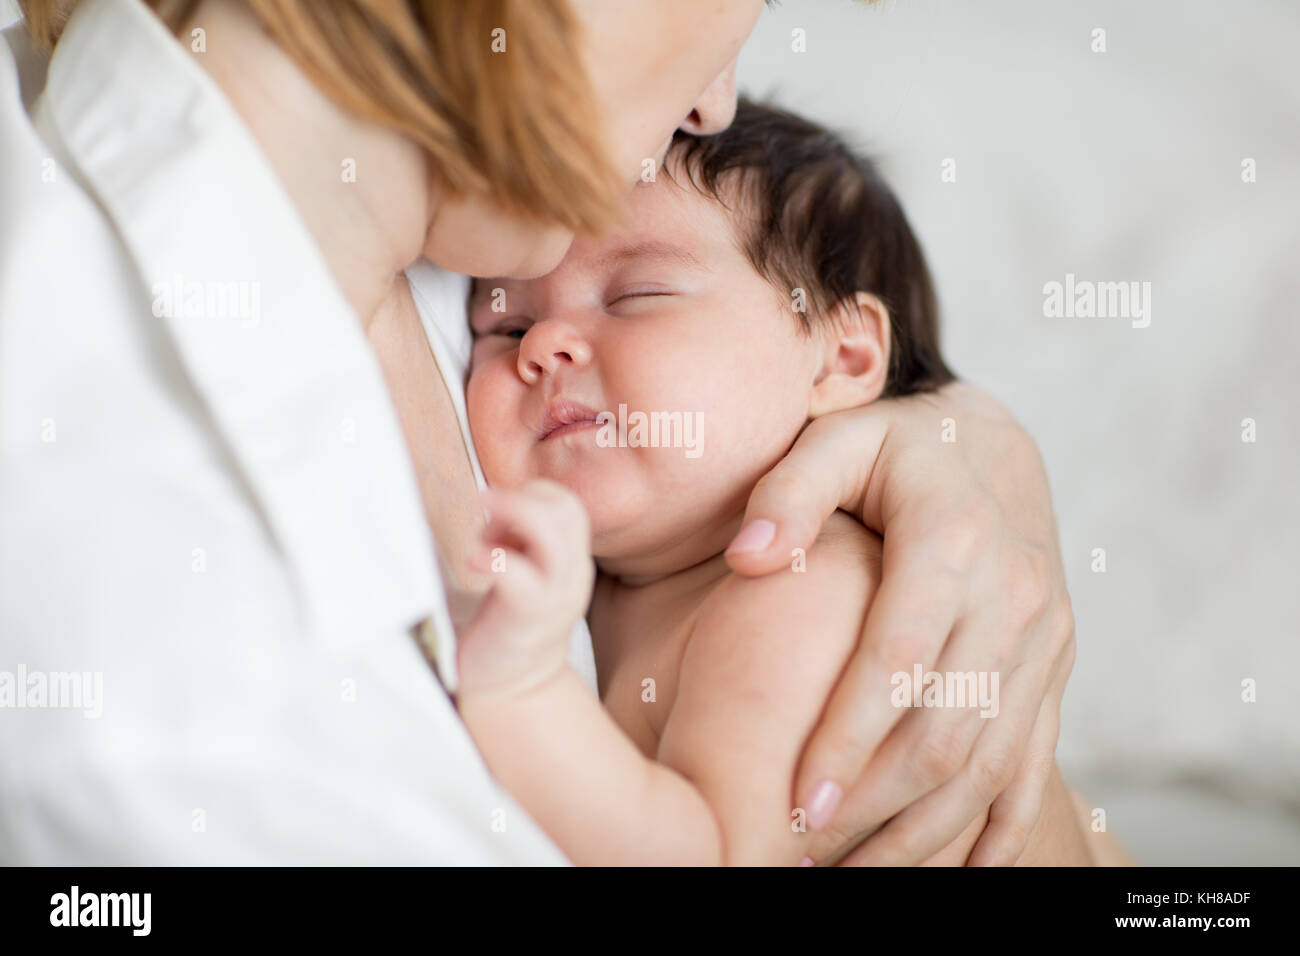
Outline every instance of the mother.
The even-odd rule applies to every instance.
[[[23,0],[28,32],[9,30],[0,54],[0,617],[6,652],[32,669],[103,673],[103,720],[15,711],[0,726],[9,766],[0,825],[0,857],[41,863],[330,861],[558,862],[557,850],[491,781],[411,637],[420,623],[446,680],[454,680],[454,642],[446,594],[477,588],[460,561],[482,518],[459,421],[466,355],[463,274],[529,276],[555,267],[575,231],[601,228],[647,160],[661,157],[675,127],[708,134],[731,122],[736,54],[760,12],[759,0],[481,0],[337,0]],[[1037,820],[1075,641],[1045,482],[1033,443],[994,401],[965,385],[819,420],[755,493],[729,559],[741,574],[781,569],[838,505],[885,534],[885,578],[856,654],[805,753],[796,798],[813,824],[850,841],[875,830],[850,860],[911,863],[930,857],[993,806],[971,862],[1013,862]],[[1002,720],[944,711],[900,713],[887,705],[890,673],[925,668],[1003,671]],[[940,441],[945,418],[955,421],[959,441]],[[430,527],[444,556],[441,582]]]

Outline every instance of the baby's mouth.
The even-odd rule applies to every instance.
[[[598,425],[597,412],[587,406],[570,399],[558,397],[550,402],[539,426],[539,442],[569,433]]]

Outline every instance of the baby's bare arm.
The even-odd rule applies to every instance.
[[[538,619],[566,619],[563,609],[542,607],[558,592],[553,570],[573,565],[553,551],[569,524],[557,518],[563,503],[544,489],[496,505],[492,522],[511,526],[511,538],[524,541],[461,645],[461,714],[493,771],[576,863],[617,864],[795,863],[805,854],[808,841],[791,809],[793,775],[805,742],[855,642],[858,625],[879,575],[880,541],[846,515],[833,516],[808,554],[794,560],[790,572],[759,579],[727,578],[706,601],[686,646],[673,707],[661,740],[657,762],[645,758],[563,660],[566,629],[547,628],[533,635]]]
[[[539,686],[505,694],[462,692],[461,714],[493,771],[575,862],[660,864],[797,863],[803,856],[803,836],[792,826],[791,795],[796,760],[855,641],[873,580],[879,578],[879,540],[846,515],[832,517],[811,550],[786,574],[757,579],[727,578],[706,601],[685,649],[676,694],[655,761],[645,758],[569,668]]]
[[[726,863],[798,863],[810,841],[791,824],[792,786],[804,743],[852,650],[859,622],[879,578],[880,540],[846,515],[837,512],[807,556],[803,573],[793,570],[760,579],[730,578],[711,597],[685,650],[677,695],[659,747],[659,759],[679,770],[698,787],[720,820]],[[1090,851],[1087,828],[1058,769],[1053,767],[1041,814],[1019,863],[1026,865],[1090,865],[1097,854]],[[987,824],[987,811],[945,848],[926,861],[926,865],[963,865]]]
[[[457,701],[461,716],[492,771],[576,864],[667,864],[715,863],[720,857],[718,827],[706,802],[681,776],[642,755],[565,662],[569,631],[590,596],[591,569],[585,511],[570,491],[552,482],[536,481],[512,492],[491,492],[486,498],[490,517],[472,564],[497,573],[495,584],[462,637],[458,655],[460,684]]]
[[[458,702],[461,715],[493,772],[576,865],[715,865],[721,861],[719,829],[711,811],[699,793],[677,773],[644,757],[570,667],[528,692],[505,695],[462,694]]]
[[[880,540],[847,515],[835,513],[805,557],[793,556],[791,569],[761,578],[728,577],[713,591],[702,608],[683,655],[676,696],[659,745],[658,760],[679,771],[697,787],[721,823],[724,862],[735,864],[796,864],[806,855],[807,835],[801,831],[802,811],[793,807],[793,783],[800,753],[854,645],[874,583],[879,578]]]

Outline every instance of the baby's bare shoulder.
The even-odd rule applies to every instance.
[[[848,514],[837,510],[824,524],[817,538],[809,548],[793,550],[788,568],[760,577],[746,577],[732,573],[709,595],[702,610],[707,614],[741,615],[754,625],[763,622],[776,627],[793,622],[808,625],[821,618],[825,624],[840,618],[851,622],[856,631],[879,581],[881,562],[881,539]]]

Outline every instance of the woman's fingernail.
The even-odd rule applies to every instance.
[[[820,783],[813,792],[808,807],[808,824],[813,830],[817,830],[829,823],[843,796],[842,788],[835,782],[827,780]]]
[[[776,531],[775,523],[767,519],[756,519],[746,524],[732,541],[726,551],[734,553],[744,553],[760,551],[767,547],[774,539]]]
[[[815,866],[815,862],[810,856],[805,856],[801,861],[799,865],[802,867],[810,867]]]

